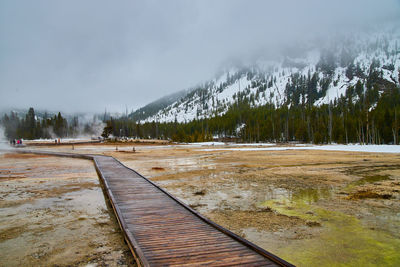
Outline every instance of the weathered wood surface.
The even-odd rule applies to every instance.
[[[186,266],[208,265],[215,266],[276,266],[289,264],[253,245],[247,241],[235,238],[225,229],[225,233],[194,212],[188,207],[171,196],[151,182],[132,170],[126,167],[112,157],[94,157],[96,167],[104,182],[107,191],[121,224],[128,236],[132,237],[133,248],[142,260],[142,265],[157,266],[173,265]]]
[[[128,245],[132,251],[139,265],[146,266],[197,266],[201,265],[214,266],[294,266],[242,238],[202,216],[158,186],[133,170],[128,168],[112,157],[91,155],[80,155],[68,153],[38,152],[42,154],[69,157],[76,157],[94,160],[96,169],[100,177],[113,208]],[[35,151],[18,151],[24,153],[38,153]]]

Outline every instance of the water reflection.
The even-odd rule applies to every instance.
[[[264,201],[274,200],[278,200],[286,204],[293,203],[301,203],[310,205],[322,199],[329,199],[332,195],[332,188],[300,188],[293,190],[277,187],[269,186],[266,192]]]
[[[302,189],[297,190],[291,194],[290,200],[293,202],[302,202],[302,203],[310,205],[314,203],[319,201],[321,199],[328,199],[332,196],[332,192],[330,188],[304,188]]]
[[[382,181],[391,179],[389,175],[368,175],[370,176],[366,176],[360,179],[355,182],[354,181],[354,185],[362,185],[368,183],[373,183]]]

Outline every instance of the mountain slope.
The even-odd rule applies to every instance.
[[[144,119],[157,115],[158,112],[166,108],[177,101],[182,97],[186,95],[188,91],[187,90],[183,90],[176,93],[168,95],[148,104],[148,105],[138,109],[130,114],[129,117],[130,118],[136,121],[144,120]]]
[[[231,68],[218,77],[213,79],[194,89],[177,93],[170,97],[163,98],[140,109],[131,115],[135,120],[145,122],[169,122],[173,121],[188,122],[193,120],[225,114],[231,106],[239,101],[248,100],[251,106],[256,107],[270,103],[278,107],[284,105],[320,105],[325,104],[347,94],[357,86],[365,91],[374,84],[381,84],[377,94],[381,94],[385,83],[399,85],[400,59],[400,33],[388,32],[365,36],[346,38],[331,43],[322,49],[310,49],[301,56],[293,57],[283,57],[279,60],[273,61],[266,61],[260,60],[253,64]]]

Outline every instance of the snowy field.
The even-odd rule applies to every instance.
[[[143,146],[135,146],[135,143],[119,143],[114,146],[91,146],[90,144],[80,147],[75,147],[75,150],[111,151],[116,150],[116,146],[120,150],[130,150],[133,146],[137,150],[172,149],[172,148],[185,147],[197,148],[201,151],[273,151],[296,150],[313,150],[336,151],[362,152],[381,153],[400,153],[400,145],[361,145],[357,144],[341,145],[337,144],[327,145],[320,145],[302,144],[286,145],[271,143],[238,143],[210,142],[201,142],[197,143],[180,143],[167,145]],[[62,139],[62,143],[65,144],[76,142],[93,142],[93,140],[80,138],[71,139]],[[38,142],[49,143],[53,143],[54,139],[39,139],[28,141],[28,145]],[[4,149],[9,148],[8,142],[0,142],[0,148]]]
[[[216,151],[220,150],[243,151],[271,151],[294,150],[315,150],[338,151],[362,152],[385,153],[400,153],[400,145],[323,145],[319,146],[317,145],[313,145],[299,144],[295,146],[273,146],[273,144],[269,144],[268,143],[269,147],[238,147],[216,148],[212,148],[202,149],[202,151]],[[259,144],[239,144],[245,146],[253,146]]]
[[[188,143],[184,145],[187,146],[194,146],[192,147],[201,146],[240,146],[238,147],[244,146],[248,147],[249,146],[255,146],[259,147],[266,146],[275,146],[275,144],[271,143],[233,143],[215,142],[200,142],[196,143]]]

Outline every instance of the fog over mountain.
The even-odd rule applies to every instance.
[[[323,45],[338,36],[379,29],[399,22],[400,0],[308,1],[224,1],[0,1],[0,108],[27,108],[31,106],[40,109],[59,110],[67,112],[102,112],[105,108],[110,111],[124,111],[127,106],[131,111],[163,96],[194,86],[215,76],[218,71],[233,64],[261,59],[268,61],[283,53],[295,53],[302,48]]]

